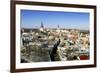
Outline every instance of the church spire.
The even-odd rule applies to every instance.
[[[43,22],[41,22],[40,31],[43,31],[44,29]]]
[[[41,22],[41,28],[45,27],[43,26],[43,22]]]
[[[58,23],[57,28],[61,28],[60,27]]]

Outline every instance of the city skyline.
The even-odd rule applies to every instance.
[[[59,24],[60,29],[61,28],[72,29],[76,29],[89,30],[89,25],[90,25],[89,21],[90,19],[89,18],[90,14],[89,13],[85,13],[81,12],[82,13],[78,12],[67,12],[53,11],[46,11],[32,10],[21,10],[21,28],[39,28],[41,25],[42,22],[44,26],[44,28],[57,28]]]

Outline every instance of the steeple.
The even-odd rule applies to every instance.
[[[44,29],[43,22],[41,22],[40,31],[43,31]]]
[[[57,28],[57,32],[60,33],[60,28],[58,23]]]
[[[43,22],[41,22],[41,28],[45,27],[43,26]]]
[[[59,24],[58,23],[57,28],[59,28]]]

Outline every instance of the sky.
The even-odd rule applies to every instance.
[[[53,11],[41,11],[37,10],[39,11],[35,10],[21,10],[21,28],[40,28],[41,24],[42,21],[44,28],[57,28],[58,24],[60,28],[73,29],[80,29],[89,30],[89,28],[90,22],[89,24],[90,19],[89,18],[90,14],[89,13],[77,12],[67,12]]]

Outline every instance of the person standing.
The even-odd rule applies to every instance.
[[[60,38],[55,45],[54,43],[54,45],[50,54],[51,61],[55,61],[55,55],[57,52],[58,47],[60,43]]]

